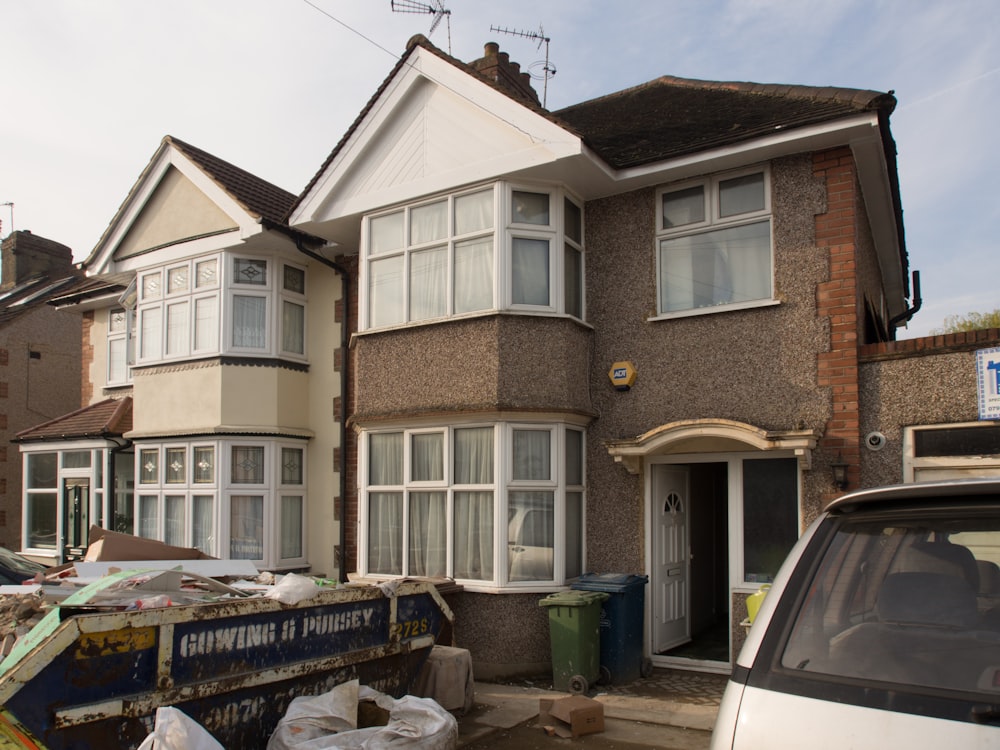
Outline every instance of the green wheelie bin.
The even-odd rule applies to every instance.
[[[608,593],[572,590],[552,594],[539,601],[539,605],[548,608],[552,657],[553,689],[578,694],[585,694],[600,674],[600,619],[601,605],[608,597]]]

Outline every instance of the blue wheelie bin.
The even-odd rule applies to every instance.
[[[589,573],[582,576],[572,585],[573,589],[608,593],[608,599],[603,602],[600,614],[600,681],[609,684],[626,684],[648,674],[643,661],[644,607],[644,592],[648,576],[614,573],[597,574]]]

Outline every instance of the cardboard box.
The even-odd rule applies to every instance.
[[[557,699],[545,698],[540,699],[539,722],[547,731],[551,729],[554,734],[564,738],[575,737],[604,731],[604,720],[603,703],[581,696],[571,696]]]
[[[214,559],[195,548],[171,546],[159,541],[108,530],[92,525],[89,531],[89,543],[85,558],[87,562],[104,561],[173,560],[206,559]]]

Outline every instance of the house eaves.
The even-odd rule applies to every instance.
[[[506,178],[560,182],[587,200],[788,156],[848,145],[854,153],[892,316],[904,310],[909,292],[908,266],[897,177],[895,147],[887,123],[897,101],[892,93],[835,87],[707,81],[664,76],[647,83],[552,112],[524,98],[504,92],[517,107],[552,124],[573,148],[551,149],[547,158],[519,163],[513,157],[497,165],[496,175]],[[364,142],[366,125],[418,50],[444,61],[485,86],[496,86],[473,68],[445,54],[418,35],[289,212],[288,222],[335,242],[357,242],[358,219],[335,232],[322,232],[308,222],[317,216],[318,193],[336,191],[336,164],[351,147]],[[345,198],[328,216],[364,210],[365,206]],[[385,193],[383,207],[407,197]],[[441,190],[466,184],[457,179]]]

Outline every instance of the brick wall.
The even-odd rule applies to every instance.
[[[827,193],[827,211],[815,217],[816,246],[827,249],[829,257],[829,280],[817,286],[817,315],[829,321],[829,351],[818,354],[818,386],[831,389],[832,415],[826,426],[821,443],[831,454],[839,453],[848,464],[850,486],[856,487],[859,479],[860,443],[858,367],[858,339],[862,319],[858,310],[857,254],[857,219],[859,194],[853,157],[848,147],[813,154],[813,170],[816,177],[825,181]]]

